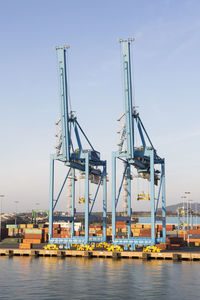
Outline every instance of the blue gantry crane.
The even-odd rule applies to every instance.
[[[157,155],[157,153],[135,107],[132,102],[131,58],[130,52],[131,42],[135,39],[131,38],[126,39],[119,39],[122,47],[123,64],[124,86],[125,113],[118,119],[120,120],[124,118],[125,120],[120,132],[121,136],[119,144],[119,150],[112,153],[112,239],[114,244],[126,245],[129,244],[133,250],[136,245],[153,245],[156,243],[164,243],[166,240],[166,220],[165,207],[166,203],[165,194],[165,160]],[[131,216],[132,210],[131,203],[133,199],[131,192],[131,180],[135,180],[131,171],[132,167],[137,172],[137,176],[150,182],[150,194],[139,194],[137,200],[143,199],[150,200],[151,214],[151,237],[133,237],[131,230]],[[123,238],[118,237],[116,234],[116,220],[122,220],[126,221],[127,227],[127,235]],[[125,195],[124,193],[125,208],[124,215],[119,215],[117,212],[117,207],[121,199],[121,193],[123,188]],[[155,232],[155,225],[157,221],[162,222],[163,228],[162,233],[162,237],[156,237]],[[123,162],[123,173],[118,187],[117,180],[119,175],[117,161]],[[159,200],[162,202],[162,216],[157,216]],[[137,146],[136,139],[136,135],[138,136],[141,144]],[[155,186],[158,186],[156,194],[155,192]]]
[[[57,134],[58,139],[58,143],[56,146],[56,153],[50,156],[50,193],[49,216],[49,243],[65,244],[68,248],[70,244],[78,243],[101,242],[106,240],[106,212],[107,208],[106,173],[106,161],[100,160],[100,153],[95,150],[87,136],[80,125],[73,111],[71,111],[69,107],[68,86],[67,76],[66,53],[68,50],[69,46],[62,47],[55,47],[58,55],[58,66],[60,86],[61,116],[59,120],[55,123],[60,127]],[[79,203],[82,203],[85,207],[84,224],[85,236],[75,236],[74,227],[76,212],[77,195],[75,189],[77,178],[76,173],[78,172],[84,178],[85,184],[84,196],[79,198]],[[102,185],[102,214],[101,218],[103,227],[103,237],[89,236],[89,226],[90,222],[95,216],[92,215],[94,205],[101,188]],[[54,238],[53,233],[53,223],[60,220],[72,223],[71,224],[71,230],[70,237],[62,238]],[[67,186],[68,192],[67,196],[71,201],[66,215],[57,215],[55,211],[57,205],[61,198],[65,186]],[[66,167],[66,176],[57,193],[55,196],[55,186],[58,182],[58,180],[55,176],[55,172],[54,168],[55,162],[59,162]],[[95,184],[95,188],[94,197],[91,198],[90,193],[90,189],[91,183]],[[88,148],[83,148],[86,143]]]

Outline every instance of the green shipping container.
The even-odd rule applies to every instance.
[[[19,228],[19,225],[12,224],[8,224],[7,223],[6,228]]]
[[[7,238],[3,240],[3,243],[20,243],[22,240],[23,239],[15,238]]]

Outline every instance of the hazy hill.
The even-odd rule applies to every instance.
[[[166,211],[169,212],[176,213],[178,208],[181,207],[183,207],[183,203],[182,202],[174,205],[170,205],[166,207]],[[189,208],[191,204],[191,207],[194,212],[196,212],[196,209],[199,213],[200,211],[200,203],[196,203],[197,202],[193,203],[189,203]],[[184,206],[187,207],[187,203],[184,203]]]

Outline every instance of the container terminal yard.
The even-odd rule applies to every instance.
[[[187,260],[200,260],[200,227],[198,222],[198,214],[194,215],[192,208],[187,204],[179,205],[173,216],[166,215],[165,176],[165,159],[159,156],[133,102],[132,95],[131,60],[131,45],[134,39],[119,39],[122,52],[122,62],[125,112],[117,119],[120,124],[118,150],[112,153],[112,179],[108,178],[107,167],[107,162],[101,158],[100,152],[96,150],[86,133],[75,114],[70,108],[69,104],[66,54],[70,46],[56,47],[58,62],[58,73],[60,85],[60,117],[56,124],[58,128],[56,135],[57,141],[55,153],[50,156],[50,190],[49,209],[45,211],[34,211],[30,214],[1,215],[1,232],[0,255],[63,256],[73,256],[127,258]],[[138,213],[133,211],[135,201],[147,201],[150,205],[150,212]],[[135,183],[138,179],[148,185],[147,189],[137,194],[135,200],[133,193]],[[107,184],[111,180],[112,190],[112,206],[112,212],[107,212]],[[57,164],[63,165],[67,171],[64,179],[61,183],[55,172],[55,168]],[[66,190],[65,203],[67,211],[60,213],[56,210],[57,206],[63,199],[64,190]],[[84,194],[78,196],[77,185],[81,179],[84,183]],[[93,211],[96,201],[102,209],[98,212]],[[83,206],[85,212],[78,212],[78,204]]]
[[[71,245],[68,250],[62,244],[53,246],[52,248],[48,247],[49,226],[48,219],[48,212],[31,211],[33,213],[15,214],[2,214],[2,224],[0,250],[0,255],[5,255],[9,257],[14,255],[29,256],[52,256],[65,257],[72,256],[116,258],[154,259],[189,260],[200,260],[200,225],[194,222],[199,222],[199,216],[192,214],[187,217],[187,210],[184,219],[180,221],[179,213],[168,213],[167,219],[166,230],[167,238],[165,244],[157,244],[148,251],[143,251],[149,247],[138,246],[135,251],[130,251],[130,245],[123,247],[113,246],[112,242],[112,235],[111,214],[108,213],[107,236],[107,243],[92,243],[89,245]],[[133,237],[151,237],[151,230],[150,217],[146,216],[140,217],[142,213],[137,213],[131,216],[132,221],[131,230]],[[70,238],[70,230],[71,224],[63,221],[53,224],[53,233],[55,238],[63,239]],[[75,236],[84,237],[85,232],[83,224],[84,220],[84,214],[78,216],[74,224],[75,232]],[[97,223],[91,223],[89,229],[89,236],[94,237],[102,237],[103,233],[102,226]],[[118,221],[116,224],[116,236],[120,238],[127,238],[127,227],[124,221]],[[155,235],[159,237],[162,233],[162,224],[157,224],[155,228]],[[187,218],[192,222],[187,224]],[[97,219],[100,214],[96,214]]]

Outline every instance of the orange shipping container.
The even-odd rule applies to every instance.
[[[32,245],[31,243],[26,243],[28,244],[22,243],[19,244],[19,249],[31,249]]]
[[[171,230],[175,229],[175,225],[166,225],[166,231],[173,231]]]
[[[42,239],[42,234],[25,234],[24,238],[27,239]]]
[[[103,230],[96,230],[96,234],[103,234]]]
[[[32,243],[30,244],[34,243],[32,244],[37,243],[41,243],[41,239],[23,239],[23,243],[25,244]]]
[[[53,234],[53,237],[56,238],[61,238],[61,234]]]
[[[60,224],[53,224],[53,228],[60,228]]]
[[[44,242],[47,242],[48,240],[48,234],[45,234],[44,237]]]
[[[189,241],[191,242],[195,242],[200,243],[200,239],[190,238]]]
[[[200,230],[192,229],[194,230],[189,230],[190,235],[191,234],[200,235]]]

